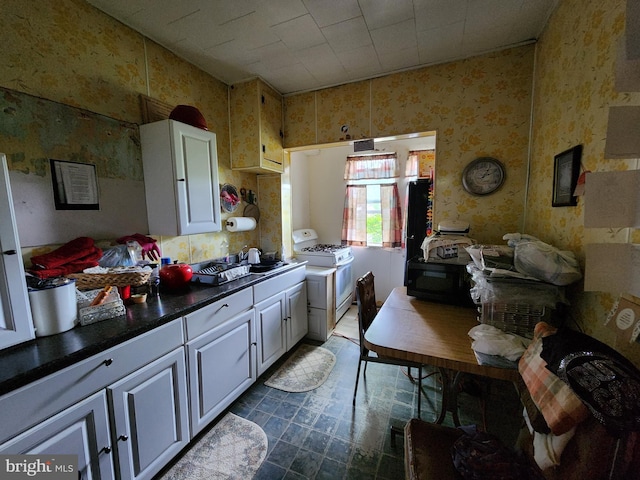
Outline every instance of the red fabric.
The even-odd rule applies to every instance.
[[[89,237],[79,237],[46,254],[31,257],[31,261],[34,268],[48,270],[57,268],[70,263],[78,261],[89,255],[93,254],[96,248],[93,239]]]
[[[66,275],[72,273],[77,273],[81,272],[85,269],[97,266],[103,252],[99,247],[92,247],[91,252],[83,257],[71,262],[57,266],[53,268],[43,269],[33,269],[29,272],[40,278],[47,278]]]

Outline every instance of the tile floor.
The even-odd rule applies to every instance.
[[[267,435],[269,443],[267,456],[254,479],[404,479],[403,439],[399,436],[396,448],[391,447],[390,425],[403,427],[407,420],[417,415],[417,386],[408,379],[405,368],[382,364],[368,364],[366,382],[361,379],[356,406],[352,408],[352,398],[360,347],[349,339],[335,335],[321,345],[336,354],[337,362],[328,379],[321,387],[306,393],[288,393],[265,386],[264,382],[284,360],[286,356],[270,369],[230,407],[230,411],[260,425]],[[514,388],[507,382],[491,382],[486,411],[487,428],[509,444],[513,444],[521,423],[521,410]],[[462,424],[481,424],[483,418],[478,396],[462,393],[459,397],[460,419]],[[429,397],[422,400],[422,419],[435,420],[435,379],[423,380],[423,389]],[[448,413],[444,423],[452,425],[451,414]]]

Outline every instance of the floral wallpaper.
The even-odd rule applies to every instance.
[[[377,137],[437,130],[435,220],[456,219],[469,221],[473,237],[484,243],[503,243],[502,234],[523,230],[534,53],[535,46],[529,45],[447,64],[424,68],[318,91],[314,95],[306,93],[285,98],[285,147],[308,145],[310,140],[318,138],[312,145],[346,140],[340,126],[348,125],[350,138]],[[507,178],[504,186],[495,194],[485,197],[474,197],[462,190],[461,173],[465,166],[477,156],[494,156],[506,165]]]
[[[256,175],[232,171],[230,167],[230,152],[227,86],[117,21],[112,19],[82,0],[63,0],[56,2],[24,2],[16,0],[3,0],[0,28],[3,33],[3,47],[0,51],[0,86],[107,116],[117,120],[138,124],[142,122],[139,95],[144,94],[172,105],[187,104],[196,106],[203,114],[210,130],[216,132],[219,167],[219,182],[257,191]],[[161,237],[149,232],[158,241],[164,255],[176,260],[192,263],[237,252],[245,245],[258,246],[259,239],[257,230],[239,233],[223,232],[179,237]],[[27,136],[19,144],[2,142],[9,158],[21,158],[21,169],[26,165],[38,165],[37,160],[53,155],[50,148]],[[110,165],[110,171],[141,171],[141,153],[136,152],[100,160]],[[70,139],[65,151],[72,150],[76,144],[77,161],[82,161],[86,134]],[[42,253],[59,245],[37,245],[24,248],[22,253],[27,266],[33,252]],[[113,239],[96,239],[102,246],[109,246]],[[93,157],[83,159],[89,162],[96,161]],[[231,214],[223,213],[223,221]]]
[[[582,167],[591,171],[627,170],[637,168],[637,160],[610,160],[604,158],[609,106],[640,105],[640,92],[618,92],[615,88],[615,64],[619,45],[625,30],[625,12],[626,4],[624,0],[563,0],[552,17],[538,45],[535,79],[536,88],[533,104],[532,156],[526,216],[526,231],[559,248],[571,250],[578,256],[584,268],[584,247],[589,243],[625,242],[627,230],[591,229],[583,227],[583,198],[579,198],[577,207],[551,207],[553,176],[553,156],[577,144],[583,144]],[[604,320],[617,297],[610,294],[582,291],[582,284],[572,287],[573,320],[586,332],[614,346],[640,365],[640,347],[616,341],[613,331],[604,326]],[[638,230],[631,232],[631,241],[638,243]]]
[[[296,147],[336,142],[348,138],[376,137],[427,131],[437,131],[435,221],[454,219],[469,220],[474,238],[483,243],[502,243],[502,234],[521,230],[563,249],[573,250],[583,262],[585,244],[594,242],[629,241],[640,243],[640,231],[623,232],[583,228],[583,199],[574,207],[551,207],[553,156],[575,144],[583,144],[583,168],[593,171],[636,169],[638,160],[611,160],[603,158],[609,106],[640,105],[640,92],[615,91],[615,62],[625,26],[625,0],[561,0],[538,43],[453,62],[297,95],[285,97],[285,147]],[[291,201],[287,194],[288,176],[263,177],[231,170],[227,86],[81,0],[60,0],[56,2],[25,2],[21,0],[3,0],[0,28],[3,33],[3,47],[0,51],[0,86],[133,124],[141,123],[140,93],[170,104],[197,105],[218,137],[219,181],[257,192],[263,217],[256,231],[237,233],[222,232],[181,237],[157,237],[164,254],[176,260],[194,262],[233,253],[247,246],[272,245],[274,250],[281,249],[282,211],[287,212]],[[587,332],[604,339],[640,364],[638,347],[617,344],[612,332],[603,326],[603,320],[616,298],[608,294],[584,292],[580,283],[569,288],[574,320]],[[487,197],[474,197],[463,191],[460,175],[465,165],[478,156],[494,156],[506,164],[507,180],[499,191]],[[7,153],[28,162],[48,155],[46,148],[26,138],[22,144],[13,144]],[[140,155],[133,154],[109,160],[121,171],[139,171]],[[25,248],[23,257],[51,249],[57,244]],[[112,239],[97,239],[100,245],[108,245]],[[78,146],[87,139],[78,137]]]

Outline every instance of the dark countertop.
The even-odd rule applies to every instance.
[[[223,298],[238,291],[293,269],[289,268],[270,275],[260,275],[252,274],[219,286],[213,286],[191,283],[184,291],[177,293],[162,292],[156,297],[148,297],[146,303],[127,305],[125,315],[83,326],[78,325],[69,331],[49,336],[40,337],[0,351],[0,396],[117,345]]]

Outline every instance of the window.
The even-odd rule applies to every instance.
[[[392,179],[398,177],[398,170],[395,152],[392,154],[351,156],[347,157],[344,179],[348,181],[345,198],[345,204],[343,215],[342,242],[347,245],[366,246],[400,247],[402,236],[402,218],[397,183]]]

